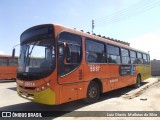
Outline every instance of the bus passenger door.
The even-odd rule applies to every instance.
[[[62,103],[74,100],[79,99],[83,97],[83,82],[82,84],[83,65],[81,64],[82,58],[82,57],[81,38],[79,36],[70,34],[71,33],[62,32],[60,35],[59,41],[58,44],[58,82],[61,86],[61,97]]]

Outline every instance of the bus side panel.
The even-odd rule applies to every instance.
[[[69,84],[65,85],[67,84],[61,86],[60,89],[60,104],[63,103],[73,101],[79,99],[85,98],[86,97],[87,89],[85,88],[88,88],[84,86],[87,85],[85,86],[89,85],[87,83],[89,82],[83,82],[81,83]]]
[[[114,88],[112,88],[112,90],[128,86],[134,84],[136,77],[136,73],[133,74],[135,75],[129,75],[121,76],[119,72],[120,72],[120,66],[116,64],[110,64],[111,72],[111,76],[110,83],[114,83]]]
[[[0,69],[0,79],[15,79],[16,77],[16,73],[17,67],[15,66],[1,66]]]
[[[117,68],[117,65],[111,64],[106,64],[102,67],[106,69],[107,73],[108,74],[106,74],[101,78],[106,78],[102,80],[103,88],[102,92],[103,90],[103,92],[107,92],[115,89],[115,83],[111,81],[113,80],[111,79],[115,79],[118,75],[116,68]]]
[[[85,95],[84,92],[85,94],[84,89],[84,85],[85,83],[83,81],[82,83],[78,83],[78,99],[81,99],[85,97]]]
[[[149,66],[146,66],[146,70],[145,79],[149,79],[147,78],[151,77],[151,66],[147,65]]]
[[[72,84],[68,85],[62,85],[61,88],[61,99],[60,97],[61,103],[69,102],[75,100],[77,100],[78,96],[78,93],[77,90],[78,92],[77,88],[77,84]]]
[[[113,86],[112,84],[111,86],[108,79],[110,78],[110,73],[111,75],[110,70],[110,65],[106,64],[87,64],[89,65],[85,65],[84,72],[84,80],[89,82],[87,83],[85,83],[85,87],[84,87],[86,90],[84,91],[86,95],[88,86],[90,82],[91,81],[95,79],[97,79],[101,80],[102,84],[102,89],[103,87],[102,92],[110,91],[109,90],[114,87]]]
[[[83,65],[80,65],[79,67],[69,73],[64,76],[61,76],[63,77],[58,76],[58,83],[60,84],[73,83],[78,82],[82,82],[83,78],[82,73],[83,75]]]
[[[119,65],[117,64],[112,64],[110,65],[111,71],[111,77],[110,81],[113,85],[114,82],[114,88],[112,90],[120,88],[126,86],[126,82],[123,76],[123,78],[122,78],[119,73]]]
[[[107,92],[113,90],[115,86],[114,83],[115,82],[110,82],[110,79],[104,79],[102,80],[103,88],[102,92]]]
[[[134,84],[134,81],[136,77],[134,76],[120,76],[122,77],[117,77],[108,79],[104,79],[102,80],[103,86],[103,92],[106,92],[117,89],[128,86]]]
[[[151,72],[151,67],[147,65],[141,66],[143,65],[139,65],[138,67],[137,65],[137,72],[141,74],[141,80],[143,81],[148,78],[149,78],[151,74],[150,70]]]
[[[84,80],[86,81],[90,81],[96,78],[101,79],[99,80],[103,79],[110,78],[110,66],[107,64],[87,64],[89,65],[85,65],[84,70]]]
[[[86,98],[87,96],[87,92],[90,81],[86,82],[84,82],[84,88],[83,93],[84,97],[82,98]]]
[[[110,71],[111,75],[110,76],[111,78],[115,78],[119,77],[119,65],[115,64],[110,64]]]
[[[100,67],[100,68],[98,72],[98,77],[99,79],[103,79],[106,78],[104,79],[109,78],[111,77],[111,73],[110,68],[111,70],[110,65],[106,64],[99,64],[101,65],[96,65]],[[93,72],[93,74],[94,74],[94,73]],[[96,77],[96,76],[95,75],[95,77]]]
[[[127,76],[122,76],[120,77],[121,81],[121,85],[120,83],[118,88],[124,87],[127,86],[134,84],[136,78],[135,75],[129,75]]]
[[[122,76],[120,76],[114,81],[116,81],[115,84],[115,89],[121,88],[125,86],[126,86],[126,77]]]
[[[130,85],[134,84],[135,76],[135,75],[120,76],[119,71],[119,65],[115,64],[109,64],[110,68],[110,78],[108,78],[104,80],[103,80],[102,84],[103,82],[103,92],[105,92],[113,90],[124,87]]]

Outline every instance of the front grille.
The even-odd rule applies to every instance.
[[[32,91],[36,89],[36,87],[29,87],[19,86],[21,89],[32,90]]]

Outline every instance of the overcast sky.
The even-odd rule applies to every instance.
[[[160,14],[159,16],[160,8],[160,0],[99,0],[25,0],[27,1],[21,0],[0,0],[0,42],[1,40],[0,47],[0,54],[11,54],[13,46],[19,43],[19,39],[22,32],[30,27],[41,24],[51,23],[55,23],[64,25],[72,28],[76,28],[78,30],[91,31],[91,23],[92,19],[95,20],[95,26],[94,31],[95,33],[121,40],[131,43],[131,47],[139,49],[146,52],[150,51],[151,59],[160,59],[160,24]]]

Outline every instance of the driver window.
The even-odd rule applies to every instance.
[[[65,75],[69,73],[75,69],[79,66],[82,58],[81,43],[81,38],[80,36],[65,32],[62,32],[59,37],[58,46],[59,44],[58,54],[59,52],[59,75],[61,76]]]

